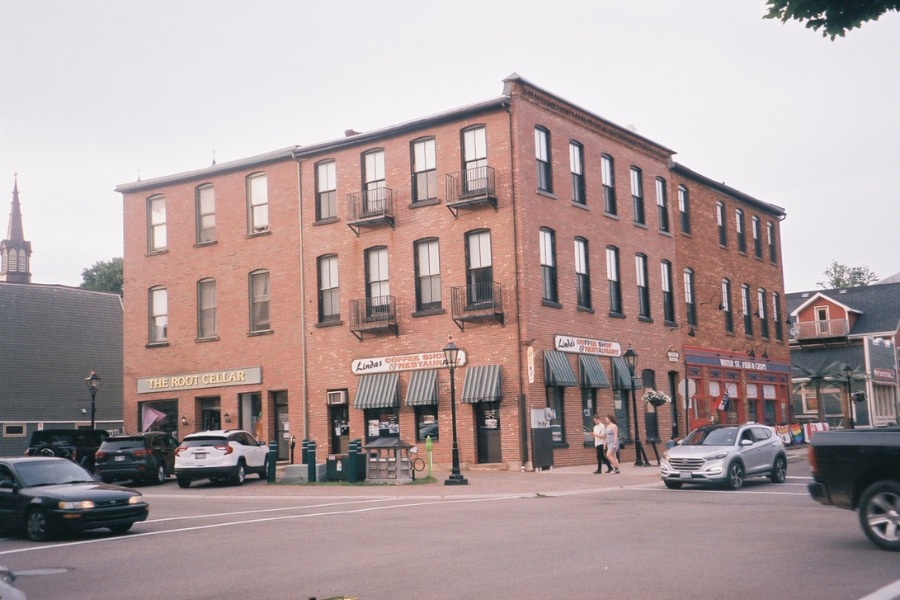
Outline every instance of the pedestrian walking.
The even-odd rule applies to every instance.
[[[595,474],[601,474],[604,463],[607,468],[607,474],[613,470],[612,465],[606,455],[606,427],[600,414],[598,414],[593,417],[594,426],[592,434],[595,446],[597,459],[597,470],[594,471]]]
[[[619,474],[619,463],[617,455],[619,444],[618,428],[615,416],[611,415],[607,415],[605,420],[606,426],[606,455],[612,466],[614,474]]]

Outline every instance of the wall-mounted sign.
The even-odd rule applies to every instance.
[[[674,346],[670,346],[667,351],[667,358],[670,363],[677,364],[680,360],[680,354]]]
[[[359,375],[389,372],[443,368],[447,367],[443,351],[431,352],[404,355],[359,359],[352,361],[351,367],[353,374]],[[466,355],[464,350],[459,350],[457,361],[457,367],[462,366],[466,363]]]
[[[884,381],[895,381],[895,372],[893,369],[873,368],[873,375],[874,379]]]
[[[239,385],[258,384],[262,382],[261,367],[252,367],[250,368],[226,369],[214,371],[143,377],[137,379],[137,393],[149,393]]]
[[[564,352],[599,355],[604,356],[622,356],[621,346],[618,342],[606,341],[586,338],[558,335],[555,338],[555,349]]]

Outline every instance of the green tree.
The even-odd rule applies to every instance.
[[[794,363],[793,368],[803,381],[798,383],[794,387],[795,392],[800,392],[805,387],[813,386],[816,396],[818,422],[825,422],[825,408],[821,392],[821,388],[824,384],[833,382],[843,377],[841,370],[842,365],[837,362],[829,362],[825,360],[817,368],[810,368],[795,364]]]
[[[802,22],[806,21],[806,27],[817,31],[822,30],[823,37],[829,37],[833,40],[838,36],[844,37],[849,30],[860,27],[865,22],[877,19],[886,12],[900,10],[900,0],[767,0],[768,12],[764,18],[779,19],[784,23],[791,19]]]
[[[82,270],[82,283],[79,288],[97,291],[115,293],[121,296],[123,295],[123,259],[120,257],[105,261],[96,262],[91,268]]]
[[[828,281],[816,283],[818,286],[827,289],[838,289],[854,287],[866,286],[878,280],[877,275],[870,270],[868,266],[856,267],[849,267],[836,261],[832,261],[831,265],[823,273],[828,277]]]

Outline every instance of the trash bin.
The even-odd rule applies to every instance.
[[[326,461],[326,478],[330,481],[347,481],[347,475],[348,455],[344,454],[335,454],[333,455],[328,455]]]

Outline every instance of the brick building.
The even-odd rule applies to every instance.
[[[463,463],[526,466],[533,462],[533,440],[549,436],[555,465],[592,461],[591,414],[616,414],[624,438],[634,440],[635,406],[640,439],[669,439],[685,416],[679,389],[688,371],[695,418],[784,420],[788,384],[763,392],[763,380],[789,367],[787,348],[775,315],[783,315],[779,223],[785,212],[674,164],[671,150],[559,98],[514,74],[505,80],[501,97],[386,128],[309,146],[295,147],[183,174],[119,185],[124,197],[126,299],[125,326],[125,419],[139,423],[145,406],[168,413],[183,424],[181,434],[202,428],[237,425],[279,442],[281,458],[287,458],[287,440],[310,438],[330,453],[343,452],[349,440],[396,436],[413,443],[432,437],[436,463],[450,461],[450,375],[440,353],[450,337],[463,350],[455,374],[460,453]],[[725,278],[752,290],[749,307],[770,330],[726,328],[719,305]],[[721,243],[716,232],[716,202],[744,214],[748,249]],[[640,399],[646,388],[662,390],[677,401],[657,408]],[[640,358],[633,378],[622,356],[630,346]],[[727,390],[733,401],[731,411],[708,410]],[[744,366],[749,347],[765,355]],[[767,239],[761,258],[753,242]],[[712,356],[728,367],[705,364]]]

